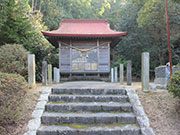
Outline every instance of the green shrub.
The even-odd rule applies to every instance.
[[[180,71],[177,71],[174,73],[173,74],[169,81],[168,87],[168,91],[172,93],[174,96],[175,97],[176,97],[180,98]]]
[[[27,59],[28,53],[24,48],[22,45],[16,44],[7,44],[0,47],[0,70],[1,72],[12,73],[16,73],[22,75],[27,81],[28,75],[28,67],[27,63],[28,65]]]
[[[0,124],[1,126],[4,125],[15,123],[20,119],[20,112],[21,112],[24,99],[26,93],[28,88],[28,85],[25,79],[21,75],[15,74],[1,73],[0,71]]]

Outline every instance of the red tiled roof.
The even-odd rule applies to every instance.
[[[110,29],[107,19],[62,19],[62,22],[57,30],[49,31],[42,31],[43,35],[46,36],[50,36],[67,37],[115,37],[124,36],[128,33],[124,32],[120,32],[116,31]]]

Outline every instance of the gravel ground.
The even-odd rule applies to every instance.
[[[148,117],[150,121],[151,126],[153,129],[156,135],[180,135],[180,100],[178,99],[173,98],[172,94],[168,93],[168,91],[164,89],[158,89],[154,91],[149,91],[151,92],[147,93],[142,92],[141,88],[140,83],[133,83],[133,85],[131,86],[123,86],[133,88],[137,90],[140,100],[143,106],[144,110]]]
[[[169,94],[167,90],[162,90],[157,89],[156,91],[151,91],[147,93],[142,92],[141,88],[140,83],[134,83],[130,86],[124,85],[124,87],[129,87],[137,90],[140,99],[146,114],[150,120],[151,126],[153,129],[156,135],[180,135],[180,100],[178,99],[172,98],[174,97],[170,94]],[[26,96],[26,99],[24,103],[24,111],[22,111],[22,119],[16,124],[10,125],[5,129],[9,132],[7,133],[0,133],[0,135],[22,135],[28,130],[27,126],[28,122],[31,118],[31,115],[34,109],[41,92],[42,88],[44,88],[45,87],[39,84],[36,89],[33,89],[29,90]]]

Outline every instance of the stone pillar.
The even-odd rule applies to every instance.
[[[111,82],[114,82],[114,70],[115,69],[111,68]]]
[[[52,84],[52,65],[50,64],[48,64],[48,84]]]
[[[55,67],[53,68],[53,72],[54,78],[53,76],[54,80],[53,78],[55,84],[56,82],[57,84],[57,73],[56,75],[57,70],[56,72],[57,68]]]
[[[114,69],[114,79],[115,77],[114,81],[117,82],[118,82],[118,70],[116,66]]]
[[[36,86],[35,71],[35,55],[33,54],[28,54],[28,83],[29,87],[35,87]]]
[[[128,61],[127,62],[127,85],[131,85],[132,81],[132,61],[130,60]]]
[[[120,84],[123,85],[124,79],[124,69],[123,64],[120,64],[120,68],[119,75]]]
[[[43,61],[42,66],[42,81],[43,85],[47,85],[47,61]]]
[[[143,91],[148,91],[149,89],[149,65],[150,67],[149,60],[149,52],[146,52],[142,53],[142,63],[141,61],[142,64],[141,69],[142,67],[141,71],[142,69],[141,74],[142,88]]]
[[[57,82],[58,83],[60,83],[60,70],[57,68],[56,70]]]

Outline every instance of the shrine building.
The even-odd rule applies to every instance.
[[[121,37],[126,35],[126,32],[121,32],[115,31],[110,29],[108,22],[108,20],[104,19],[62,19],[62,22],[57,30],[49,31],[44,31],[42,32],[45,37],[51,44],[59,49],[59,65],[61,80],[69,80],[80,79],[84,80],[85,79],[108,80],[110,73],[110,49],[115,46],[121,41]]]

